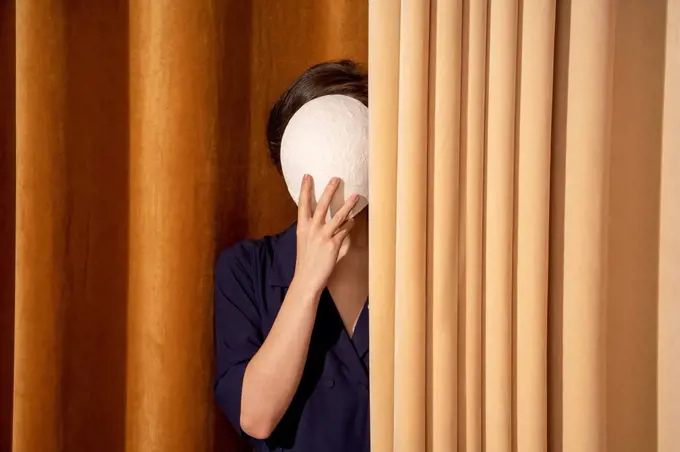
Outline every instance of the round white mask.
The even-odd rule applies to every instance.
[[[312,100],[303,105],[292,117],[287,125],[282,138],[280,158],[283,175],[290,194],[296,203],[299,203],[301,184],[304,174],[312,175],[314,189],[311,207],[315,207],[324,190],[331,178],[338,177],[342,181],[332,200],[329,212],[329,218],[337,212],[351,194],[355,193],[361,196],[349,217],[355,216],[368,205],[368,108],[358,100],[344,95],[327,95]]]

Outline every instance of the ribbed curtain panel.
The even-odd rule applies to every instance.
[[[373,452],[603,452],[680,451],[680,88],[680,0],[370,0],[369,7],[371,238],[370,244],[371,436]]]
[[[279,232],[295,221],[296,209],[266,152],[265,124],[270,105],[297,76],[314,63],[345,57],[367,64],[368,6],[362,0],[0,0],[0,452],[195,452],[247,450],[213,404],[212,268],[216,251],[240,239]]]
[[[372,452],[678,452],[680,441],[680,0],[0,0],[0,452],[234,452],[248,450],[213,404],[212,269],[216,251],[240,239],[278,232],[294,221],[297,209],[266,153],[265,123],[270,104],[307,66],[332,59],[351,58],[367,65],[370,75],[370,307],[371,448]]]

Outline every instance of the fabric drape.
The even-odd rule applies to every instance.
[[[659,226],[658,301],[657,325],[658,329],[658,384],[656,401],[658,405],[657,421],[658,449],[664,452],[673,450],[677,445],[677,421],[680,417],[680,388],[676,383],[680,377],[680,363],[679,357],[680,331],[677,327],[680,322],[680,305],[678,301],[680,292],[680,260],[678,256],[680,252],[680,235],[674,232],[680,229],[680,203],[677,199],[677,195],[680,191],[680,179],[676,176],[680,170],[680,130],[677,126],[680,122],[680,86],[672,81],[680,78],[680,1],[675,0],[668,3],[666,13],[666,23],[664,79],[664,99],[662,131],[662,141]]]
[[[215,252],[239,239],[279,232],[295,220],[295,207],[266,153],[265,122],[271,102],[309,65],[332,59],[351,58],[367,62],[368,9],[363,1],[292,0],[287,2],[216,0],[156,1],[119,0],[106,2],[52,0],[0,2],[0,267],[0,451],[228,451],[245,450],[212,402],[212,269]]]
[[[677,90],[670,81],[677,77],[678,1],[639,2],[630,0],[512,1],[430,0],[426,2],[372,1],[369,19],[369,59],[372,69],[371,114],[371,326],[371,387],[381,390],[372,396],[372,446],[374,451],[671,451],[678,446],[671,433],[677,423],[678,392],[670,382],[677,378],[677,330],[680,296],[675,277],[680,249],[670,231],[677,228],[680,191],[671,175],[678,172]]]

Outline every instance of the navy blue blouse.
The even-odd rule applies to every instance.
[[[293,276],[296,258],[296,228],[295,224],[281,234],[260,239],[243,241],[222,252],[217,262],[215,273],[215,326],[217,371],[214,389],[218,404],[238,431],[252,443],[257,451],[369,452],[368,306],[365,305],[360,315],[352,339],[348,334],[329,292],[325,290],[320,300],[306,365],[300,384],[288,410],[270,437],[262,441],[249,438],[240,427],[240,408],[243,379],[246,366],[262,344],[273,325]]]

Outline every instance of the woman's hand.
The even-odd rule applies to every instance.
[[[297,257],[295,275],[272,327],[263,344],[247,365],[244,376],[241,398],[240,424],[245,433],[260,440],[270,436],[288,409],[297,390],[304,371],[321,293],[337,262],[342,256],[347,237],[354,222],[347,219],[359,196],[352,196],[329,222],[325,221],[331,200],[339,184],[337,179],[330,182],[312,216],[312,181],[310,176],[306,176],[303,181],[300,200],[297,230]]]
[[[326,222],[327,214],[331,201],[339,185],[340,179],[332,178],[325,190],[312,214],[312,192],[313,182],[311,176],[307,175],[303,178],[298,210],[297,237],[297,255],[294,281],[299,285],[320,295],[337,262],[343,257],[347,250],[343,245],[354,223],[353,219],[348,219],[349,214],[356,204],[359,198],[356,194],[351,195],[342,207],[330,221]]]

